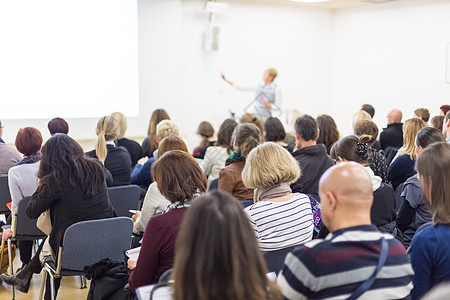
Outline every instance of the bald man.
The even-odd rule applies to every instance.
[[[380,137],[381,149],[385,151],[387,147],[391,147],[397,149],[403,146],[403,134],[402,125],[403,127],[402,120],[402,111],[395,109],[391,110],[387,116],[387,127],[382,130]]]
[[[372,186],[370,177],[361,165],[351,162],[346,162],[335,166],[327,170],[321,178],[319,187],[322,209],[322,221],[331,231],[325,240],[317,239],[300,246],[286,257],[284,266],[278,278],[278,283],[286,299],[356,299],[361,296],[359,299],[409,299],[412,283],[413,272],[403,245],[389,234],[380,233],[375,226],[371,225],[370,211],[373,199]],[[379,258],[385,256],[385,262]],[[380,270],[376,272],[380,262]],[[374,281],[369,281],[372,276]]]

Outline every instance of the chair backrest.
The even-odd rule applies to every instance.
[[[6,203],[11,202],[11,197],[8,182],[8,176],[6,175],[1,175],[0,178],[0,214],[8,214],[11,212],[10,211],[6,205]]]
[[[210,191],[217,190],[218,188],[218,179],[213,179],[215,180],[211,181],[208,191]]]
[[[395,195],[395,208],[397,213],[398,213],[402,203],[404,200],[401,194],[403,190],[404,183],[402,183],[396,188],[395,192],[394,197]]]
[[[110,201],[118,216],[130,217],[133,214],[128,211],[131,210],[137,210],[139,205],[139,201],[141,193],[140,187],[136,185],[128,185],[122,186],[112,187],[108,188],[108,192]]]
[[[26,197],[19,201],[17,213],[17,217],[16,234],[17,239],[20,239],[20,236],[26,236],[25,240],[26,239],[35,239],[42,238],[46,236],[42,231],[38,229],[36,225],[37,219],[30,219],[27,215],[26,211],[28,206],[28,204],[32,197]]]
[[[65,232],[63,242],[63,247],[61,257],[61,270],[82,271],[85,266],[91,265],[96,263],[103,259],[108,258],[115,261],[124,261],[124,251],[130,248],[133,225],[133,221],[129,218],[125,217],[112,218],[86,221],[76,223],[69,226]]]
[[[290,253],[295,247],[294,245],[294,247],[290,247],[274,251],[272,251],[264,252],[263,254],[268,270],[268,272],[274,272],[277,274],[280,272],[283,267],[285,258],[289,252]]]
[[[243,207],[245,208],[255,203],[252,202],[254,201],[252,200],[241,200],[240,202]]]

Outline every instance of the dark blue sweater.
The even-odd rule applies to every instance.
[[[434,226],[430,226],[419,232],[413,237],[410,250],[411,258],[411,263],[415,273],[413,281],[414,285],[412,293],[412,299],[419,299],[433,287],[444,281],[450,281],[450,226],[439,224]]]

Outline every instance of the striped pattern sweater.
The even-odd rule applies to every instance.
[[[356,290],[358,286],[372,275],[376,268],[381,250],[381,237],[384,236],[388,241],[389,249],[386,263],[378,274],[372,288],[357,299],[409,299],[412,286],[413,271],[403,245],[389,234],[380,233],[374,225],[362,225],[338,230],[328,235],[325,240],[313,240],[296,249],[286,257],[284,266],[278,278],[278,283],[286,299],[347,299]]]
[[[311,203],[309,197],[304,194],[295,193],[291,199],[283,202],[260,201],[250,206],[245,209],[251,224],[255,232],[260,248],[263,252],[268,251],[273,251],[298,245],[311,240],[314,227],[313,220]]]

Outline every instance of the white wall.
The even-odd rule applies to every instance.
[[[403,110],[405,117],[411,117],[413,109],[425,104],[435,116],[440,105],[449,102],[450,85],[445,83],[445,44],[450,41],[450,4],[443,1],[404,1],[377,5],[370,8],[346,10],[335,12],[310,8],[238,2],[230,2],[230,7],[216,18],[221,27],[220,52],[206,54],[202,49],[202,36],[207,24],[208,16],[203,10],[204,0],[139,0],[140,102],[140,116],[129,120],[127,136],[145,136],[151,111],[159,107],[167,109],[176,123],[180,124],[183,135],[191,148],[197,141],[195,131],[200,121],[207,120],[218,126],[223,119],[229,116],[228,108],[240,115],[243,109],[253,98],[253,92],[239,92],[224,83],[218,75],[223,71],[233,81],[251,84],[257,84],[265,67],[276,66],[280,74],[278,81],[284,93],[284,109],[295,108],[315,116],[322,113],[329,113],[335,118],[342,133],[347,135],[351,130],[351,116],[364,103],[372,103],[377,110],[375,120],[381,128],[388,110],[395,107]],[[95,139],[96,119],[69,119],[70,135],[77,139]],[[49,137],[46,127],[48,120],[30,120],[14,121],[4,120],[5,129],[4,140],[13,143],[18,127],[35,126],[44,133],[44,139]],[[104,115],[113,112],[104,107]]]
[[[217,17],[217,22],[221,27],[220,51],[215,53],[205,53],[202,49],[202,36],[208,22],[208,14],[203,11],[204,0],[139,0],[140,98],[140,116],[136,118],[129,118],[127,136],[145,136],[151,112],[158,107],[165,108],[180,126],[191,147],[197,143],[196,128],[201,121],[208,120],[218,127],[223,119],[229,116],[228,109],[235,111],[238,116],[242,114],[242,110],[253,98],[253,92],[237,92],[220,79],[220,72],[225,72],[232,80],[250,84],[257,84],[260,80],[264,69],[271,66],[275,67],[281,72],[278,80],[284,94],[284,107],[294,107],[314,113],[319,113],[323,107],[318,103],[326,103],[326,107],[331,107],[333,12],[325,10],[298,8],[273,5],[241,3],[233,2],[225,13]],[[18,128],[26,126],[35,126],[43,132],[45,138],[49,137],[46,127],[48,120],[4,120],[5,130],[4,139],[12,143]],[[70,135],[77,139],[95,139],[96,119],[68,119],[70,127]],[[104,115],[112,113],[105,106]]]
[[[364,103],[370,103],[376,107],[375,120],[380,128],[385,126],[387,112],[393,108],[402,109],[404,120],[413,117],[414,108],[427,107],[433,116],[439,114],[439,106],[450,103],[450,84],[445,84],[446,47],[450,39],[450,3],[427,1],[404,1],[388,3],[370,8],[338,11],[335,16],[333,103],[334,116],[342,132],[346,134],[351,133],[351,116]]]

